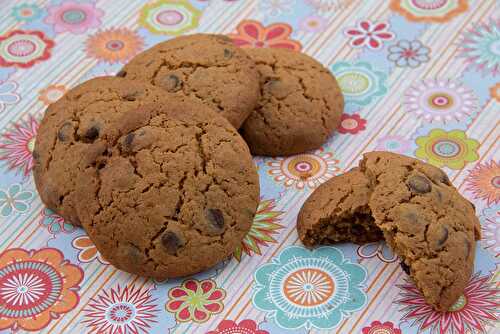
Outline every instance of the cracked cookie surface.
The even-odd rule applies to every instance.
[[[162,90],[151,85],[113,77],[100,77],[88,81],[72,89],[59,100],[49,106],[40,125],[36,140],[34,154],[34,179],[39,194],[45,205],[75,225],[80,225],[75,206],[77,199],[75,198],[76,174],[80,171],[83,153],[101,133],[103,127],[111,129],[116,126],[115,130],[109,131],[119,131],[118,124],[122,117],[127,117],[129,112],[147,103],[155,103],[166,94]]]
[[[166,91],[180,95],[189,96],[212,108],[226,118],[235,128],[239,128],[243,122],[258,103],[259,97],[259,84],[258,73],[253,62],[244,51],[234,46],[230,39],[222,35],[195,34],[187,36],[183,36],[158,44],[133,58],[117,75],[131,79],[145,81],[162,88]]]
[[[357,207],[368,209],[362,217],[364,227],[371,224],[373,229],[378,229],[388,244],[400,258],[402,269],[410,275],[428,303],[441,312],[448,310],[462,293],[472,273],[475,250],[475,241],[480,238],[480,227],[472,204],[460,195],[453,186],[444,172],[435,167],[415,159],[387,152],[373,152],[365,154],[360,167],[339,177],[334,177],[319,188],[323,187],[322,193],[317,195],[313,193],[303,206],[298,221],[299,236],[308,247],[328,241],[327,230],[334,234],[343,233],[339,216],[355,222],[359,216]],[[352,232],[339,241],[358,241]],[[322,227],[318,211],[328,218]],[[350,204],[351,198],[356,198],[357,202]],[[326,235],[321,234],[320,226]],[[310,237],[319,234],[318,238]],[[343,200],[336,200],[339,196]]]
[[[247,146],[241,137],[228,121],[197,101],[176,96],[171,96],[162,103],[150,104],[138,108],[111,129],[103,128],[85,154],[87,163],[78,177],[78,200],[77,211],[83,226],[103,256],[116,267],[131,273],[161,279],[190,275],[211,267],[231,254],[249,230],[259,201],[259,183],[257,173]]]
[[[304,54],[283,49],[260,48],[246,50],[257,65],[260,75],[261,98],[259,104],[246,120],[241,129],[241,133],[247,142],[253,154],[270,156],[295,154],[320,147],[339,125],[344,104],[342,94],[336,80],[330,72],[314,59]]]

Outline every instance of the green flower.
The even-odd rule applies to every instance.
[[[429,163],[438,167],[446,167],[457,170],[464,168],[467,163],[475,161],[479,158],[477,151],[479,144],[475,139],[469,139],[464,131],[456,130],[448,132],[441,129],[434,129],[426,136],[417,137],[416,142],[418,148],[415,153],[418,158],[425,160]]]
[[[29,191],[22,191],[22,187],[18,184],[13,184],[15,185],[11,185],[7,191],[0,190],[0,214],[5,217],[9,216],[14,210],[21,213],[26,212],[29,208],[29,202],[33,197],[33,193]]]

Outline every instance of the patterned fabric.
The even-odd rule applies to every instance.
[[[497,333],[500,326],[500,136],[500,4],[493,0],[150,0],[1,0],[0,11],[0,304],[0,333],[174,333],[247,334],[404,333]],[[192,277],[161,282],[133,276],[117,270],[102,257],[86,234],[41,204],[31,175],[36,134],[46,107],[77,84],[94,77],[114,74],[134,55],[162,41],[199,31],[229,35],[239,47],[280,48],[300,50],[314,57],[336,75],[347,102],[340,128],[321,148],[292,157],[254,158],[261,180],[261,201],[252,229],[232,257],[209,270]],[[463,295],[447,312],[435,313],[399,266],[399,258],[383,243],[334,245],[310,251],[301,246],[295,228],[296,216],[304,200],[322,183],[356,165],[363,151],[382,150],[413,156],[443,168],[459,191],[474,203],[482,227],[482,240],[476,244],[475,270]]]

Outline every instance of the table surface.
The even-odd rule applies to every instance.
[[[77,333],[242,333],[246,334],[309,333],[493,333],[498,325],[500,305],[499,283],[500,225],[500,5],[495,0],[402,0],[380,1],[317,0],[251,0],[64,1],[0,1],[0,252],[0,327],[4,332]],[[133,55],[166,39],[197,32],[228,33],[240,47],[281,47],[300,50],[316,58],[336,75],[347,101],[340,129],[318,150],[287,158],[255,158],[261,181],[261,200],[253,227],[233,257],[210,270],[189,278],[157,282],[118,271],[101,257],[82,229],[74,228],[41,204],[31,176],[33,143],[46,106],[56,100],[70,88],[92,77],[115,74]],[[364,151],[386,150],[416,157],[443,168],[459,191],[474,203],[482,225],[483,239],[477,243],[474,273],[463,295],[448,313],[437,313],[427,306],[387,246],[379,243],[363,245],[343,244],[308,251],[299,242],[295,228],[296,215],[306,197],[325,180],[355,166]]]

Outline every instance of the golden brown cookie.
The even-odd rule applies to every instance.
[[[77,212],[83,226],[103,257],[118,268],[131,273],[161,279],[190,275],[206,269],[231,255],[249,230],[259,201],[259,183],[258,176],[246,143],[227,120],[199,102],[176,96],[170,96],[156,103],[148,104],[134,109],[125,117],[108,127],[105,122],[82,154],[85,162],[76,180],[77,190]]]
[[[336,80],[331,73],[318,62],[305,54],[283,49],[248,49],[248,53],[255,62],[260,74],[261,98],[258,106],[249,116],[242,127],[241,132],[248,144],[253,154],[272,156],[297,154],[309,150],[316,149],[321,146],[339,125],[344,105],[343,97]]]
[[[34,177],[37,189],[44,204],[73,224],[80,225],[75,209],[75,188],[76,173],[81,170],[82,150],[86,149],[100,134],[104,126],[111,128],[120,126],[116,124],[131,111],[135,110],[146,103],[155,103],[166,94],[160,89],[148,84],[112,77],[100,77],[88,81],[72,89],[62,98],[48,107],[38,132],[33,156],[35,160]],[[113,131],[121,131],[118,127]]]
[[[472,204],[460,195],[450,182],[446,174],[438,168],[415,159],[396,154],[384,152],[373,152],[365,154],[358,169],[347,173],[340,177],[333,178],[321,186],[322,193],[310,197],[302,209],[298,221],[299,235],[308,247],[327,241],[336,241],[333,236],[344,233],[343,221],[352,221],[364,227],[369,238],[369,230],[380,229],[386,242],[402,260],[401,267],[410,275],[428,303],[440,311],[446,311],[462,293],[472,273],[475,249],[475,241],[480,239],[480,226]],[[351,229],[343,240],[359,241],[359,237],[353,234]],[[316,238],[320,226],[326,235]],[[363,216],[359,216],[360,208],[363,208]],[[353,197],[359,202],[352,204]],[[364,220],[361,224],[358,219]]]
[[[199,34],[180,37],[161,43],[143,52],[132,59],[117,75],[131,79],[144,81],[160,87],[169,92],[194,98],[214,109],[227,119],[235,128],[239,128],[243,122],[257,105],[260,95],[259,88],[258,73],[253,62],[244,51],[234,46],[229,38],[221,35]]]

